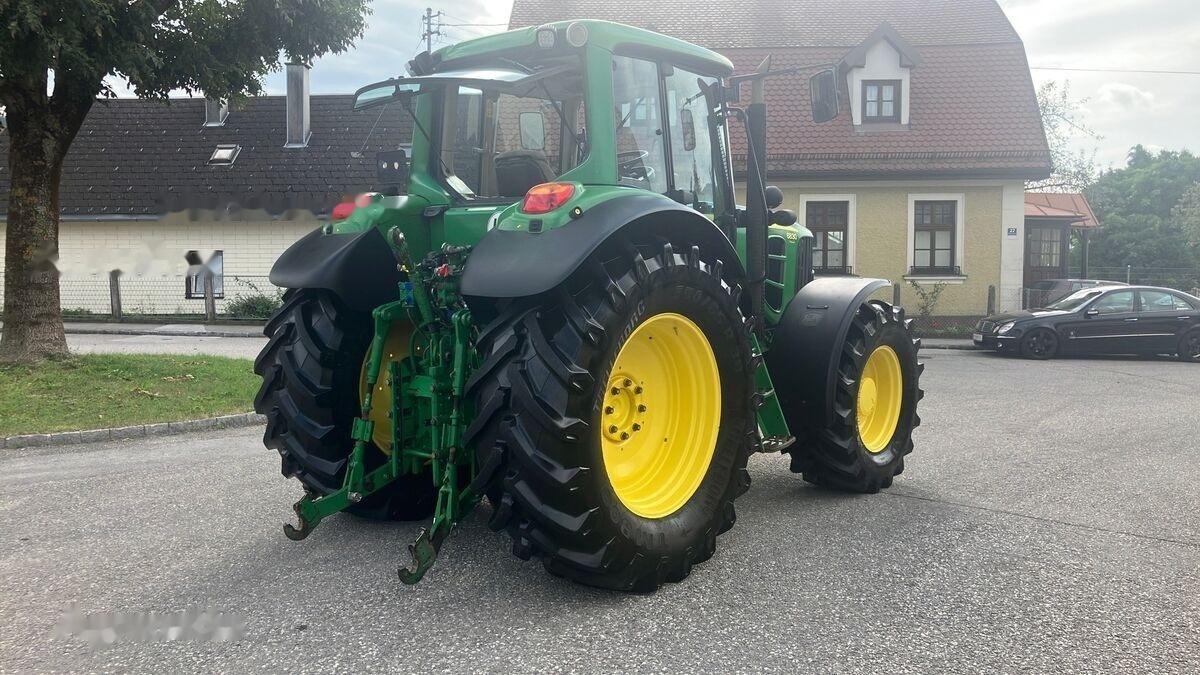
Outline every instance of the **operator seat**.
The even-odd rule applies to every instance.
[[[498,154],[494,161],[495,171],[499,196],[515,198],[521,198],[535,185],[552,181],[556,178],[544,153],[536,150],[514,150]]]

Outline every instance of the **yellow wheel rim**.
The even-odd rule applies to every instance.
[[[390,362],[404,360],[409,354],[412,325],[405,322],[392,324],[386,339],[384,355],[368,418],[374,423],[372,438],[373,443],[386,454],[390,454],[392,441],[392,420],[386,415],[391,407],[392,387],[388,377]],[[370,350],[369,345],[360,370],[359,397],[360,404],[365,401],[367,386],[366,380],[368,363],[370,359]]]
[[[617,355],[602,402],[600,434],[605,468],[610,482],[619,500],[632,512],[644,518],[663,518],[676,512],[690,500],[702,482],[714,454],[720,422],[721,406],[720,378],[714,353],[703,331],[693,321],[676,313],[662,313],[645,320],[630,336]]]
[[[856,405],[857,426],[860,439],[867,450],[874,454],[885,450],[893,437],[898,426],[903,392],[903,377],[898,356],[891,347],[882,344],[872,352],[863,369],[858,391]]]

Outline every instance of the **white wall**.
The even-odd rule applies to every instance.
[[[1024,280],[1024,254],[1025,250],[1024,213],[1025,187],[1022,181],[1008,181],[1003,184],[1001,230],[998,234],[1001,238],[1001,255],[1000,286],[998,290],[997,307],[999,311],[1009,311],[1020,310],[1022,303],[1022,291]],[[1015,230],[1015,234],[1009,234]]]
[[[310,213],[304,220],[281,220],[235,221],[191,220],[184,214],[172,214],[165,218],[153,221],[65,221],[61,223],[59,237],[62,305],[64,309],[83,309],[101,313],[109,312],[108,274],[111,269],[122,269],[122,304],[126,312],[161,313],[203,313],[202,300],[184,299],[185,276],[189,266],[184,257],[187,251],[196,250],[205,260],[213,250],[223,250],[225,286],[225,300],[218,302],[218,311],[238,294],[253,294],[252,284],[269,293],[272,288],[266,278],[275,260],[291,244],[319,225]],[[0,271],[3,267],[4,243],[4,226],[0,222]],[[3,293],[3,284],[0,280],[0,298]]]
[[[900,124],[909,124],[910,96],[910,70],[900,66],[900,55],[887,40],[880,40],[868,50],[864,68],[852,68],[847,75],[847,80],[853,124],[857,126],[862,124],[862,81],[867,80],[901,80],[901,97]]]

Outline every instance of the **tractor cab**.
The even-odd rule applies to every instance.
[[[577,199],[588,186],[634,188],[659,194],[729,226],[735,211],[721,81],[732,73],[732,64],[719,55],[664,36],[601,21],[580,21],[542,26],[471,41],[419,56],[408,65],[412,76],[391,79],[361,88],[356,94],[354,109],[390,107],[412,117],[413,134],[411,164],[403,177],[380,177],[380,184],[400,188],[399,181],[407,182],[407,192],[429,205],[443,205],[457,225],[482,233],[489,217],[459,219],[455,209],[469,209],[475,214],[522,201],[534,186],[557,182],[574,184]],[[630,42],[629,33],[645,33],[646,40]]]

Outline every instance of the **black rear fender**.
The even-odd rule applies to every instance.
[[[808,423],[819,428],[827,426],[833,420],[836,382],[841,349],[856,313],[872,293],[891,284],[887,280],[841,277],[826,277],[812,280],[800,290],[788,306],[776,328],[766,359],[774,387],[781,402],[793,409],[800,410]]]
[[[705,259],[722,261],[727,278],[740,279],[743,275],[741,263],[732,244],[712,221],[692,209],[654,193],[638,193],[612,199],[590,209],[564,226],[538,233],[493,229],[476,245],[469,258],[462,282],[462,294],[469,296],[492,298],[512,298],[539,295],[561,284],[604,242],[619,231],[638,241],[652,241],[656,237],[664,237],[673,242],[686,242],[699,246]]]
[[[380,305],[398,298],[397,284],[402,280],[388,245],[378,230],[372,228],[360,233],[337,233],[325,234],[322,229],[315,230],[296,242],[281,255],[270,272],[270,283],[285,288],[325,289],[332,292],[352,310],[368,311]]]

